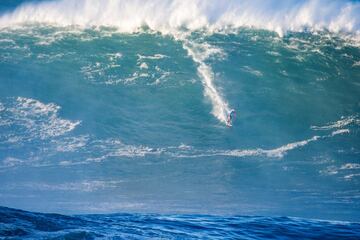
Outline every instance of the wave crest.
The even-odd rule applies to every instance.
[[[249,27],[274,31],[281,35],[288,31],[319,30],[328,30],[332,32],[342,32],[360,34],[360,3],[347,0],[336,0],[332,1],[318,0],[288,0],[284,1],[274,0],[265,1],[259,0],[236,0],[222,1],[188,0],[115,0],[108,1],[95,0],[59,0],[39,3],[30,3],[22,5],[13,11],[7,13],[0,17],[0,26],[5,27],[27,23],[42,23],[66,26],[75,25],[85,27],[104,26],[115,27],[122,32],[133,32],[144,26],[148,27],[153,30],[168,33],[181,29],[196,30],[205,28],[211,31],[223,30],[230,28]]]

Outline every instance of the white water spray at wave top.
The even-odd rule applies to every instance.
[[[225,30],[230,28],[250,27],[275,31],[281,36],[287,31],[320,30],[327,30],[333,32],[341,32],[350,33],[360,36],[360,3],[348,0],[238,0],[218,1],[194,0],[72,0],[58,0],[36,3],[30,3],[20,6],[15,10],[0,16],[0,27],[10,27],[17,24],[40,23],[53,24],[61,26],[77,25],[82,27],[107,26],[115,27],[122,32],[134,32],[147,25],[150,29],[164,33],[171,33],[180,29],[194,30],[205,29],[212,31]]]

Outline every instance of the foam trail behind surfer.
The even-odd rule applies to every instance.
[[[220,93],[214,83],[215,79],[214,77],[215,75],[210,65],[206,63],[207,59],[214,56],[221,58],[223,53],[221,49],[216,48],[205,42],[200,43],[193,40],[189,40],[190,36],[187,34],[177,34],[176,38],[182,42],[183,42],[183,46],[187,51],[189,55],[198,66],[197,69],[203,85],[204,87],[204,94],[210,101],[212,105],[212,114],[221,122],[226,124],[228,115],[230,109],[227,102]]]

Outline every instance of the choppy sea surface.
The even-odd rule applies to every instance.
[[[230,217],[205,215],[199,215],[137,214],[111,214],[67,216],[56,214],[43,214],[0,207],[0,238],[5,239],[358,239],[360,232],[360,223],[312,220],[307,220],[298,218],[278,217],[234,216]]]
[[[0,237],[57,238],[149,238],[266,238],[359,238],[360,198],[360,3],[356,1],[303,0],[299,1],[263,1],[234,0],[226,2],[162,0],[124,0],[102,1],[98,0],[16,1],[2,0],[0,4],[0,205],[32,212],[2,208],[0,218]],[[228,115],[232,108],[237,112],[231,128],[226,125]],[[41,214],[33,212],[54,212],[73,216]]]

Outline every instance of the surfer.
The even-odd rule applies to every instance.
[[[227,120],[226,123],[228,127],[231,127],[232,125],[232,123],[236,116],[236,113],[234,109],[232,109],[228,114]]]

